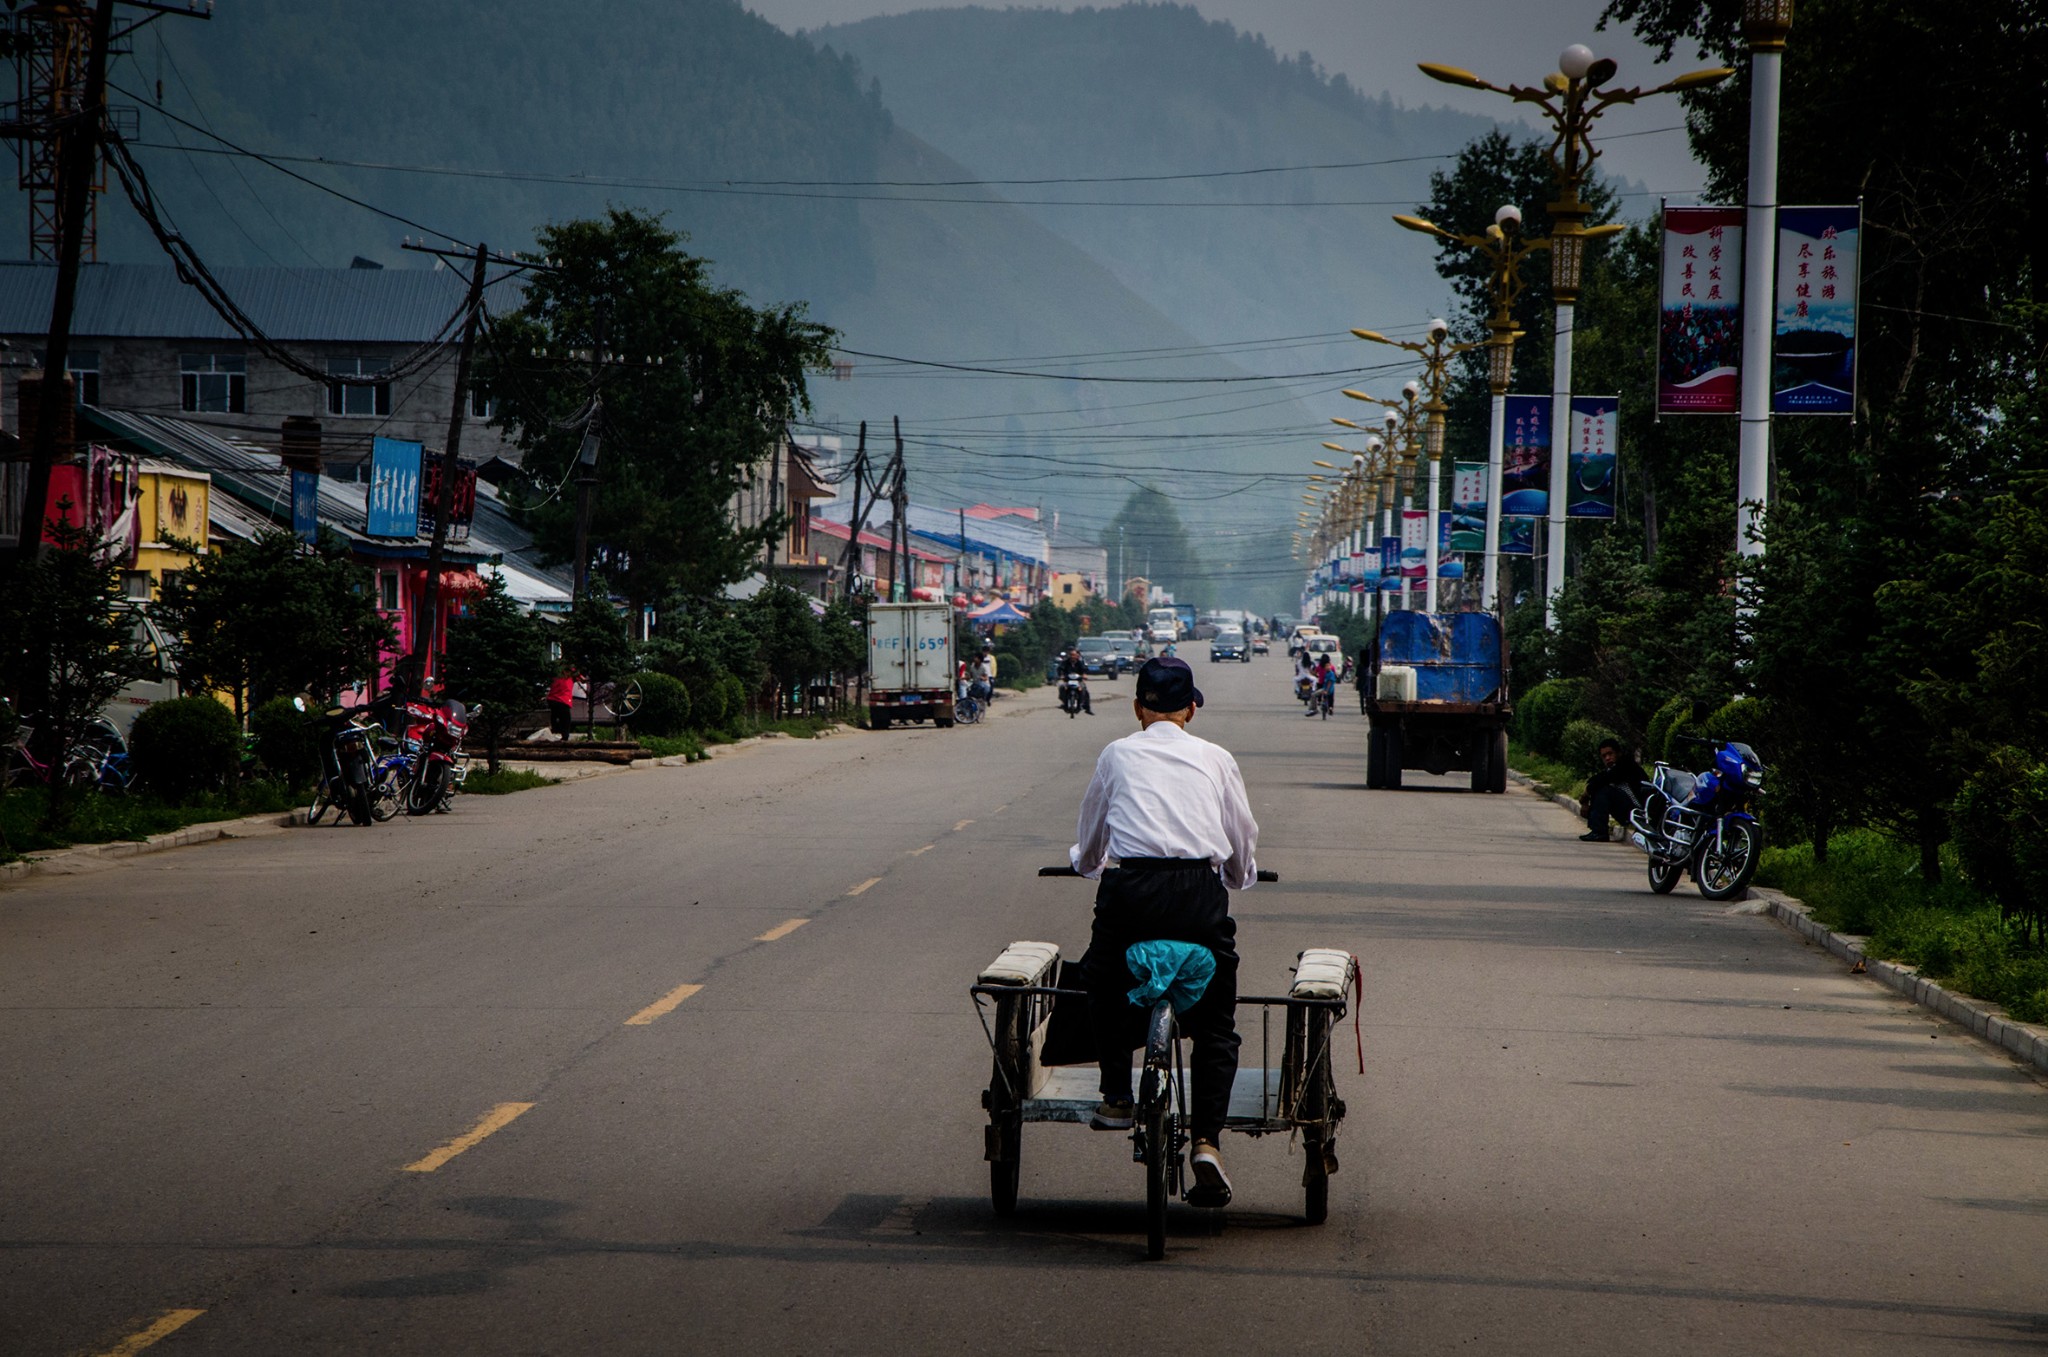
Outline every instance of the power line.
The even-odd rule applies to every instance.
[[[1394,367],[1413,366],[1405,363],[1343,368],[1301,373],[1266,375],[1240,375],[1213,377],[1151,377],[1075,374],[982,366],[902,357],[839,347],[835,351],[858,357],[916,367],[974,374],[1064,381],[1127,384],[1233,384],[1237,383],[1302,381],[1330,377],[1347,377]]]

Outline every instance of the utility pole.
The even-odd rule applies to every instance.
[[[579,467],[577,475],[578,495],[574,545],[574,598],[580,602],[587,588],[589,559],[589,529],[597,478],[597,465],[602,435],[602,401],[596,391],[599,373],[605,361],[604,343],[608,326],[609,302],[601,301],[597,308],[591,353],[593,395],[590,413],[578,455]]]
[[[434,640],[438,628],[442,572],[448,531],[453,512],[459,451],[466,411],[473,349],[480,314],[489,250],[481,241],[475,248],[473,269],[467,293],[462,339],[457,356],[450,421],[441,464],[433,531],[428,552],[422,619],[416,619],[407,667],[408,679],[423,697],[428,690],[428,679],[434,666]],[[424,626],[424,648],[421,635]]]
[[[907,521],[907,492],[903,442],[900,430],[900,417],[892,417],[895,449],[893,461],[895,477],[892,499],[892,513],[895,521],[894,542],[899,544],[895,578],[902,591],[902,601],[910,601],[910,585],[907,574],[910,558]]]
[[[42,539],[51,468],[55,460],[60,401],[68,400],[68,350],[94,163],[98,152],[105,104],[106,64],[116,0],[98,0],[92,18],[84,91],[75,111],[50,129],[58,141],[60,240],[50,326],[44,353],[42,394],[31,446],[14,565],[23,568],[37,559]]]
[[[852,599],[854,592],[854,583],[860,558],[859,551],[859,539],[866,515],[861,506],[861,495],[867,471],[866,438],[866,421],[860,421],[857,451],[852,467],[853,493],[853,512],[849,522],[849,536],[843,563],[843,572],[847,599]]]
[[[1751,537],[1762,525],[1768,500],[1771,435],[1771,350],[1774,319],[1773,294],[1776,277],[1777,209],[1781,75],[1784,53],[1793,17],[1793,0],[1764,0],[1744,6],[1744,32],[1751,58],[1750,118],[1744,249],[1743,334],[1737,480],[1737,551],[1744,559],[1764,554],[1764,543]]]
[[[955,578],[954,584],[956,594],[961,592],[962,574],[962,566],[966,550],[965,523],[965,513],[963,505],[959,510],[958,551],[956,555]]]

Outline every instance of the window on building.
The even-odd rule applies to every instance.
[[[487,420],[493,417],[495,412],[495,401],[475,385],[469,390],[469,417],[479,420]]]
[[[147,600],[151,598],[153,583],[151,572],[144,570],[128,570],[122,572],[121,580],[124,597],[135,600]]]
[[[1072,582],[1062,582],[1062,591],[1063,595],[1072,595],[1074,591],[1074,587]]]
[[[388,381],[380,381],[373,384],[347,384],[337,381],[329,385],[328,411],[333,416],[388,416],[391,412],[390,385]],[[359,377],[374,376],[388,371],[389,363],[380,359],[358,358],[329,361],[328,368],[330,375],[336,377]]]
[[[162,587],[167,592],[175,591],[182,586],[183,578],[183,571],[165,570],[162,575]]]
[[[393,572],[384,572],[379,575],[380,589],[380,603],[383,610],[389,612],[397,612],[400,606],[400,579],[398,574]]]
[[[76,351],[67,356],[67,369],[73,375],[76,385],[76,399],[79,404],[97,406],[100,402],[100,354],[96,351]]]
[[[181,354],[180,363],[182,396],[181,407],[186,412],[213,413],[246,413],[246,358],[234,355],[200,354]]]

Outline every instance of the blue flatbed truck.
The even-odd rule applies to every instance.
[[[1368,718],[1367,787],[1399,789],[1406,768],[1437,774],[1467,770],[1473,792],[1504,793],[1507,767],[1507,730],[1513,714],[1508,687],[1508,652],[1500,621],[1491,613],[1469,612],[1442,614],[1400,610],[1387,614],[1371,647],[1365,705]]]

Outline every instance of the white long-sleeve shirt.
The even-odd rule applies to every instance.
[[[1080,809],[1076,843],[1070,850],[1070,864],[1085,877],[1098,878],[1110,859],[1137,858],[1207,859],[1218,867],[1226,887],[1245,890],[1256,881],[1255,849],[1258,830],[1235,758],[1224,748],[1194,736],[1173,722],[1158,722],[1111,743],[1102,752]]]

